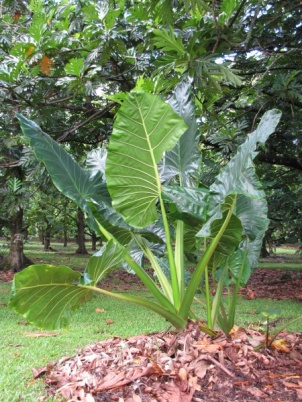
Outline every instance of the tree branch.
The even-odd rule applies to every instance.
[[[302,171],[302,161],[298,160],[297,158],[293,158],[287,155],[285,156],[272,153],[268,152],[260,152],[258,155],[258,160],[261,162],[265,162],[270,164],[284,166]]]
[[[115,102],[112,103],[104,107],[103,109],[99,110],[90,116],[84,121],[83,121],[64,133],[62,136],[57,139],[57,142],[61,142],[66,139],[66,138],[68,135],[73,133],[80,128],[84,126],[90,122],[98,118],[98,117],[102,117],[106,115],[116,104]]]
[[[230,22],[228,26],[230,29],[238,17],[240,13],[246,2],[246,0],[243,0],[238,8],[237,12],[236,13]]]

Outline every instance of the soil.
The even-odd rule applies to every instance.
[[[138,336],[126,339],[114,338],[85,347],[75,356],[62,358],[60,361],[37,370],[33,369],[35,379],[44,375],[48,393],[58,400],[65,398],[70,401],[97,402],[201,402],[261,401],[270,402],[302,401],[302,333],[280,333],[274,343],[262,333],[254,330],[235,327],[228,337],[218,332],[213,339],[201,331],[199,323],[190,323],[184,331],[177,333],[170,329],[165,332]],[[302,272],[297,270],[259,269],[251,277],[246,287],[241,290],[243,297],[250,299],[258,298],[302,300]],[[108,289],[112,288],[122,290],[142,288],[136,277],[121,271],[114,271],[103,285]],[[0,281],[10,281],[14,275],[9,271],[0,272]]]
[[[250,278],[246,287],[241,290],[241,292],[247,299],[260,298],[278,300],[296,299],[302,301],[302,271],[296,270],[284,270],[280,269],[258,268]]]

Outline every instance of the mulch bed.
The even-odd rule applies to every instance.
[[[65,398],[69,401],[102,402],[116,401],[121,402],[195,402],[261,401],[274,402],[302,400],[302,334],[282,333],[278,341],[268,349],[255,350],[254,348],[265,341],[265,336],[259,332],[236,327],[229,338],[221,334],[213,339],[201,332],[197,324],[190,323],[184,332],[178,333],[172,331],[148,335],[135,336],[127,339],[113,338],[86,347],[76,356],[61,359],[58,363],[34,371],[35,378],[45,374],[49,394]]]
[[[296,299],[302,301],[302,271],[294,270],[271,269],[267,268],[258,268],[252,276],[251,276],[247,285],[242,291],[246,298],[264,298],[278,300]]]

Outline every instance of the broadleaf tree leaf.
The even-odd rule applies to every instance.
[[[65,70],[66,74],[75,76],[80,77],[83,70],[84,62],[84,58],[73,58],[69,60],[69,61],[65,66]]]
[[[178,56],[182,56],[185,52],[185,48],[182,42],[182,40],[180,36],[175,36],[175,33],[171,26],[169,30],[169,31],[165,29],[155,29],[153,30],[155,46],[167,52],[175,52]]]
[[[61,328],[68,327],[71,317],[71,313],[91,298],[93,292],[86,288],[82,288],[77,285],[81,277],[80,273],[74,271],[68,267],[62,266],[55,267],[51,265],[32,265],[15,275],[12,290],[12,295],[8,305],[15,311],[26,318],[28,322],[32,323],[39,327],[50,330]]]
[[[173,148],[186,129],[185,123],[178,115],[174,113],[170,106],[164,102],[158,97],[152,94],[140,91],[134,91],[128,94],[117,115],[110,141],[106,165],[106,174],[108,189],[113,201],[114,208],[122,215],[126,222],[137,228],[143,228],[153,223],[157,218],[156,202],[161,192],[161,186],[159,178],[157,164],[161,159],[164,152]]]

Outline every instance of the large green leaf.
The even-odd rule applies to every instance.
[[[67,151],[48,135],[41,130],[34,122],[18,114],[22,129],[36,155],[45,165],[56,187],[66,196],[73,200],[88,214],[88,218],[87,222],[92,229],[98,232],[98,227],[95,223],[93,214],[96,213],[99,221],[110,233],[117,235],[117,239],[121,240],[122,244],[127,244],[131,240],[131,236],[129,232],[130,228],[118,213],[112,208],[110,196],[107,189],[106,183],[102,180],[101,173],[103,173],[101,166],[96,167],[93,163],[97,160],[100,165],[100,157],[105,157],[105,150],[89,154],[89,164],[90,170],[86,170],[80,167]],[[91,208],[93,200],[95,207]]]
[[[244,286],[246,285],[251,274],[251,267],[247,258],[246,257],[245,253],[246,252],[241,249],[237,249],[231,256],[228,261],[228,266],[231,273],[231,283],[232,281],[235,285],[236,284],[238,280],[239,282],[238,286]]]
[[[144,267],[144,264],[145,254],[141,247],[134,241],[133,240],[131,251],[130,249],[130,254],[133,259],[136,263],[142,267]],[[152,243],[145,239],[145,243],[146,245],[155,256],[163,256],[165,251],[165,246],[164,244]],[[124,269],[128,272],[134,274],[134,272],[130,266],[124,261],[122,264]]]
[[[88,215],[88,223],[91,228],[103,238],[103,234],[99,228],[99,223],[103,227],[109,232],[123,245],[127,245],[132,240],[131,231],[132,228],[122,219],[121,215],[112,208],[111,203],[104,202],[101,200],[96,201],[87,201],[87,205],[89,206]]]
[[[91,199],[97,200],[101,199],[110,203],[110,198],[105,183],[102,183],[99,175],[93,175],[88,171],[81,168],[75,160],[55,141],[48,135],[42,131],[40,127],[34,122],[19,114],[17,114],[23,133],[29,140],[30,145],[34,151],[36,157],[44,163],[56,187],[65,195],[73,200],[85,211],[87,207],[86,200]]]
[[[86,274],[91,278],[94,285],[100,281],[107,275],[122,261],[125,250],[120,244],[115,241],[116,240],[111,239],[107,244],[103,246],[100,250],[91,257],[89,259],[88,265],[85,271],[85,275]]]
[[[102,238],[103,236],[96,221],[109,232],[124,246],[128,245],[133,240],[132,233],[138,233],[142,235],[151,242],[166,243],[165,234],[162,223],[160,219],[147,227],[142,229],[134,229],[123,220],[120,214],[115,211],[112,207],[102,201],[96,202],[91,202],[87,202],[91,212],[88,215],[90,221],[90,225]]]
[[[176,209],[176,212],[170,210],[170,214],[173,218],[174,215],[176,219],[181,219],[191,224],[199,224],[205,221],[207,216],[208,208],[208,200],[209,192],[207,189],[197,188],[188,188],[177,186],[164,186],[162,192],[162,196],[164,200]]]
[[[105,166],[107,155],[107,148],[96,148],[88,153],[86,160],[86,165],[90,170],[93,175],[97,175],[97,174],[101,173],[102,175],[103,180],[105,180]]]
[[[183,118],[188,127],[188,128],[171,151],[165,153],[160,164],[161,181],[168,184],[176,175],[179,179],[181,186],[188,187],[196,187],[199,178],[201,159],[201,154],[198,148],[199,134],[196,119],[194,112],[195,108],[194,103],[192,100],[191,86],[188,81],[183,81],[177,85],[177,86],[172,97],[170,98],[169,103],[177,114]]]
[[[157,219],[156,201],[160,195],[161,187],[158,172],[157,164],[161,159],[164,152],[173,148],[182,134],[186,130],[186,126],[182,119],[172,111],[171,107],[156,96],[149,93],[133,91],[127,96],[117,115],[110,141],[109,150],[106,165],[106,176],[108,189],[113,201],[114,208],[122,215],[126,222],[137,228],[147,227]]]
[[[209,264],[212,268],[216,268],[225,263],[230,255],[232,254],[239,245],[241,241],[242,237],[242,227],[240,219],[235,215],[233,214],[230,219],[227,226],[216,247],[212,257]],[[218,234],[225,220],[228,213],[229,208],[232,204],[237,202],[231,195],[226,201],[222,208],[224,212],[222,218],[216,220],[212,222],[211,227],[211,234],[210,239],[214,239]]]
[[[258,199],[246,197],[245,195],[239,194],[237,197],[235,212],[236,216],[240,219],[243,227],[243,235],[247,237],[247,244],[246,248],[247,258],[250,265],[253,269],[257,266],[262,244],[262,239],[269,223],[269,219],[267,217],[267,205],[264,193],[263,192],[263,197]]]
[[[55,267],[51,265],[32,265],[21,272],[16,274],[13,281],[12,294],[9,305],[13,309],[19,314],[23,315],[29,322],[34,324],[39,327],[51,330],[69,326],[72,311],[76,309],[91,298],[93,292],[88,289],[76,285],[81,278],[81,274],[65,266]]]
[[[239,146],[236,154],[217,177],[214,183],[210,188],[214,195],[213,200],[214,204],[220,204],[228,194],[237,193],[245,194],[245,196],[259,198],[259,183],[258,179],[254,173],[254,167],[253,160],[257,154],[256,149],[258,144],[264,144],[267,138],[274,132],[282,114],[276,110],[270,110],[264,114],[257,128],[253,133],[249,134],[245,142]]]
[[[238,147],[237,153],[222,170],[210,188],[212,195],[210,206],[211,215],[209,219],[198,234],[201,237],[206,237],[210,235],[210,230],[211,222],[222,217],[221,205],[223,204],[226,197],[231,194],[242,194],[249,198],[260,199],[264,199],[264,194],[260,187],[259,181],[255,173],[253,160],[257,154],[256,149],[258,143],[264,144],[269,135],[273,133],[278,123],[281,116],[280,112],[276,110],[270,110],[264,114],[257,128],[253,133],[249,134],[246,141]]]

